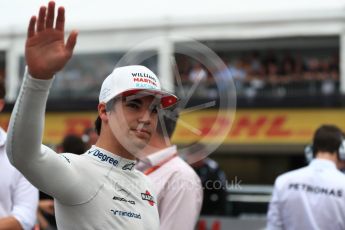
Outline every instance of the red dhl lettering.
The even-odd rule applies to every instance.
[[[271,118],[264,116],[260,116],[256,118],[252,118],[249,116],[242,116],[236,119],[233,124],[231,131],[227,134],[224,133],[224,128],[228,127],[231,123],[231,118],[212,116],[205,117],[199,117],[199,129],[201,132],[201,136],[206,136],[215,137],[224,135],[228,135],[230,137],[236,137],[241,135],[245,135],[249,137],[255,137],[260,135],[264,135],[268,137],[287,137],[292,135],[292,131],[288,129],[284,128],[284,126],[287,120],[287,116],[278,116]]]
[[[241,116],[234,124],[230,133],[230,137],[235,137],[240,135],[244,133],[250,137],[254,137],[260,135],[260,133],[268,137],[286,137],[292,134],[291,130],[284,129],[284,125],[287,120],[286,116],[279,116],[271,118],[264,116],[260,116],[256,118],[250,118],[250,116]]]
[[[260,116],[256,118],[250,118],[250,116],[242,116],[235,122],[230,133],[230,137],[235,137],[240,135],[244,133],[250,137],[254,137],[260,135],[260,133],[268,137],[286,137],[291,135],[293,131],[283,128],[287,120],[287,116],[278,116],[271,118],[264,116]]]
[[[284,127],[283,127],[286,122],[287,119],[286,116],[277,116],[279,117],[275,117],[271,123],[270,127],[269,128],[266,132],[266,135],[272,137],[286,137],[292,135],[292,131],[290,130],[284,129]]]
[[[246,132],[248,136],[257,136],[259,132],[262,128],[267,122],[267,117],[261,116],[254,120],[252,118],[251,120],[249,116],[242,116],[236,121],[235,122],[230,133],[230,136],[238,136],[242,134],[240,133]]]
[[[229,126],[231,123],[231,119],[226,117],[209,116],[207,117],[201,117],[199,121],[201,128],[200,127],[201,135],[202,136],[208,135],[213,136],[222,136],[227,134],[225,133],[224,132],[224,128]]]

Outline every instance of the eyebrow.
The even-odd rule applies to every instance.
[[[132,102],[140,104],[144,104],[143,103],[142,99],[138,98],[134,98],[133,100],[133,98],[129,98],[127,97],[126,99],[125,97],[123,101],[127,103]]]
[[[142,98],[147,96],[151,96],[153,97],[153,101],[150,103],[149,107],[150,109],[157,108],[157,109],[161,108],[160,101],[161,98],[154,95],[145,95],[145,93],[139,93],[137,94],[128,96],[123,98],[123,100],[125,103],[132,102],[137,103],[141,105],[143,104],[143,100]]]

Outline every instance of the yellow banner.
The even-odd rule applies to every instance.
[[[234,122],[225,111],[218,111],[214,110],[181,114],[173,139],[176,144],[187,144],[202,139],[203,142],[210,143],[221,141],[228,144],[305,144],[310,142],[314,131],[322,124],[334,124],[345,130],[345,109],[309,109],[299,110],[295,109],[273,110],[249,110],[238,110],[235,114]],[[81,135],[85,128],[92,126],[97,115],[97,112],[89,112],[69,113],[47,113],[46,118],[44,136],[44,143],[55,144],[60,143],[63,138],[66,134],[74,134]],[[8,125],[10,115],[3,112],[0,116],[0,126],[6,129]],[[231,130],[227,133],[227,129],[231,124]]]
[[[85,129],[93,126],[94,122],[97,117],[97,112],[83,112],[69,113],[65,113],[47,113],[45,119],[45,126],[43,138],[43,142],[46,144],[57,144],[61,143],[65,135],[69,134],[73,134],[82,135]],[[9,121],[10,114],[4,113],[0,113],[0,126],[7,129]]]
[[[223,143],[232,144],[305,144],[311,142],[314,131],[322,124],[334,124],[345,130],[345,110],[317,109],[310,109],[298,110],[291,109],[277,110],[279,109],[271,110],[240,110],[236,111],[235,118],[230,131],[225,137]],[[213,142],[218,134],[207,133],[210,128],[215,126],[220,128],[226,126],[229,121],[228,117],[222,117],[221,113],[214,111],[211,112],[201,112],[182,116],[183,123],[192,124],[202,131],[202,135],[206,135],[205,142]],[[198,140],[198,135],[179,123],[173,139],[176,143],[185,144]],[[223,119],[216,119],[218,114]],[[219,136],[218,138],[223,138]]]

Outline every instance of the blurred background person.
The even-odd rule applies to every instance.
[[[55,217],[54,204],[53,198],[52,198],[46,194],[40,191],[40,195],[39,206],[37,213],[37,217],[39,228],[41,230],[55,230],[57,229]]]
[[[201,212],[202,215],[226,215],[227,211],[227,181],[226,176],[224,172],[219,166],[217,162],[206,156],[206,146],[200,143],[196,143],[198,144],[193,144],[189,151],[191,152],[187,156],[187,162],[190,163],[193,168],[200,178],[203,188],[203,202]]]
[[[344,168],[345,164],[345,147],[344,134],[338,127],[331,125],[324,125],[317,129],[314,135],[312,146],[306,150],[310,151],[314,158],[308,166],[284,174],[278,177],[275,182],[272,198],[269,207],[267,225],[268,229],[345,229],[345,175],[338,170]]]
[[[90,148],[86,147],[89,144],[85,144],[85,142],[81,139],[83,138],[73,134],[69,134],[65,136],[60,146],[61,149],[60,149],[62,153],[73,153],[79,155],[83,154],[88,149]]]
[[[160,218],[160,230],[173,230],[177,229],[184,230],[193,230],[199,217],[202,201],[202,189],[200,180],[192,168],[181,158],[178,155],[177,147],[171,143],[171,138],[174,132],[179,115],[177,109],[169,109],[160,112],[160,118],[157,127],[157,131],[152,135],[149,143],[143,151],[146,156],[137,163],[136,168],[141,171],[151,179],[156,189],[158,209]]]
[[[99,136],[95,128],[94,127],[90,127],[85,129],[83,134],[82,137],[82,141],[84,142],[86,149],[88,149],[97,142]]]
[[[38,191],[34,186],[30,184],[22,174],[10,164],[6,153],[5,146],[7,135],[5,131],[0,127],[0,229],[3,230],[30,230],[34,227],[36,220],[36,211],[38,203]],[[5,93],[4,81],[0,79],[0,111],[3,110],[5,103],[4,99]]]

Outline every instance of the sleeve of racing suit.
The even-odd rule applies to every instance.
[[[29,181],[39,189],[59,200],[64,203],[69,204],[72,202],[79,202],[80,197],[85,198],[85,191],[81,190],[77,192],[78,184],[82,178],[82,174],[62,156],[51,149],[41,144],[42,140],[46,102],[53,79],[49,80],[45,80],[35,79],[30,76],[26,69],[20,92],[15,104],[14,110],[11,115],[6,146],[6,150],[10,161]]]
[[[279,192],[279,187],[278,178],[275,183],[273,191],[271,200],[269,204],[269,207],[267,217],[267,230],[278,230],[283,229],[283,223],[281,217],[280,209]]]

